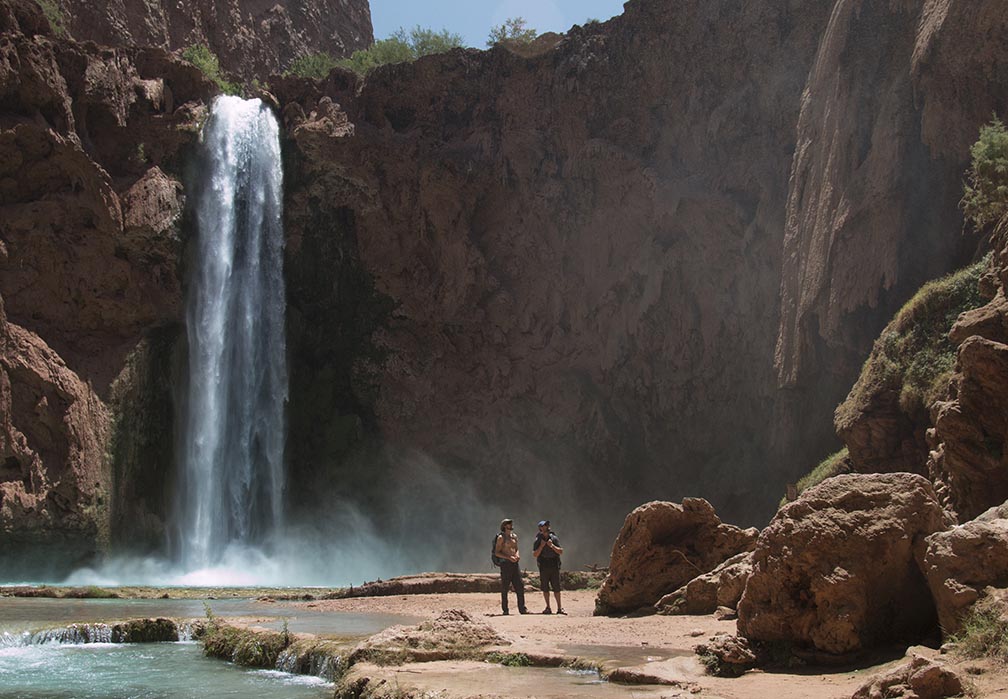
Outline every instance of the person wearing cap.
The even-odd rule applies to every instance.
[[[546,606],[542,614],[553,614],[550,606],[549,591],[552,586],[557,608],[557,614],[566,614],[561,603],[560,574],[560,557],[563,551],[556,536],[551,529],[549,520],[543,520],[538,523],[538,532],[534,544],[534,555],[539,566],[541,587]]]
[[[528,613],[525,603],[523,581],[518,562],[520,558],[518,547],[518,538],[513,531],[513,519],[503,519],[500,526],[500,533],[496,539],[494,550],[495,555],[500,559],[501,593],[501,600],[502,614],[509,615],[508,600],[508,589],[513,586],[515,591],[518,605],[519,613],[524,614]]]

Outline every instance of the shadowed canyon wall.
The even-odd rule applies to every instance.
[[[468,527],[474,544],[483,525],[505,514],[533,520],[549,515],[583,561],[603,561],[624,514],[644,500],[704,496],[727,522],[763,524],[788,483],[835,446],[831,419],[882,325],[922,280],[959,266],[972,252],[955,206],[970,145],[1008,87],[1003,9],[995,2],[702,2],[630,1],[620,18],[576,28],[535,55],[466,49],[375,70],[364,80],[338,70],[320,83],[285,77],[270,84],[285,125],[289,393],[289,501],[303,507],[348,503],[376,516],[387,535],[407,543],[440,526]],[[178,364],[180,269],[185,234],[183,172],[212,88],[196,71],[158,49],[104,49],[35,33],[24,25],[42,21],[21,4],[4,0],[1,142],[20,163],[59,154],[60,174],[2,185],[0,236],[6,248],[0,282],[8,323],[38,336],[108,411],[88,428],[104,451],[81,461],[110,485],[104,524],[113,540],[135,524],[140,546],[156,545],[171,495],[171,367]],[[13,465],[4,487],[45,499],[60,479],[55,473],[37,487]],[[0,507],[5,536],[25,528],[6,493]],[[2,456],[43,453],[7,430]],[[448,565],[483,565],[485,556],[469,551],[446,559]],[[8,407],[13,424],[45,419]]]

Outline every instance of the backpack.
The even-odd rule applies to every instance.
[[[491,551],[491,560],[494,567],[499,567],[505,559],[501,558],[496,555],[496,547],[497,541],[502,535],[498,533],[494,538]]]

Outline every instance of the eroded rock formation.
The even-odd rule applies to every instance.
[[[321,0],[317,2],[256,2],[252,0],[184,0],[180,2],[131,2],[123,0],[96,3],[85,0],[53,0],[61,9],[66,31],[79,41],[91,40],[101,44],[115,46],[152,46],[171,51],[198,44],[207,45],[218,57],[224,70],[248,78],[264,78],[288,69],[293,59],[324,51],[334,57],[344,57],[373,43],[370,7],[366,0]]]
[[[651,502],[637,508],[628,515],[613,547],[609,574],[601,586],[596,601],[596,615],[635,611],[643,607],[653,605],[661,598],[697,576],[708,572],[730,557],[753,548],[757,534],[755,529],[742,530],[737,527],[722,523],[709,503],[703,499],[687,498],[680,504],[665,502]]]
[[[753,554],[753,569],[738,607],[738,632],[751,640],[791,642],[800,648],[838,655],[856,653],[889,641],[915,641],[936,627],[935,606],[918,563],[923,557],[926,537],[948,525],[929,481],[913,473],[872,475],[842,474],[804,492],[798,499],[782,508],[760,535]]]
[[[659,614],[712,614],[720,607],[732,610],[736,608],[745,588],[745,584],[752,572],[752,552],[743,552],[729,558],[708,573],[696,577],[675,591],[663,597],[656,602],[655,607]]]
[[[979,600],[987,587],[1008,588],[1008,506],[1004,505],[985,512],[974,520],[928,537],[923,566],[937,609],[939,622],[944,634],[949,635],[957,633],[960,629],[963,616],[973,604]]]
[[[170,328],[179,318],[181,293],[178,269],[181,247],[178,224],[183,200],[178,175],[187,145],[193,142],[211,85],[199,72],[156,49],[109,49],[57,39],[34,3],[11,0],[0,3],[0,94],[3,100],[0,140],[0,296],[6,310],[0,364],[4,372],[3,430],[0,452],[4,464],[0,497],[5,556],[32,557],[34,565],[20,570],[59,570],[88,559],[108,545],[112,521],[121,520],[120,496],[137,492],[132,475],[158,461],[148,450],[129,446],[153,442],[171,428],[170,420],[136,434],[122,428],[142,424],[144,417],[124,421],[111,387],[137,346],[156,328]],[[131,453],[130,464],[118,472],[108,452]],[[147,529],[140,518],[129,522],[131,534],[143,539]]]

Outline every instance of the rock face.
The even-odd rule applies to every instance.
[[[630,0],[622,16],[550,39],[537,55],[460,50],[374,71],[365,81],[337,70],[321,83],[283,78],[270,84],[284,118],[289,319],[291,501],[331,504],[331,483],[398,521],[441,525],[447,500],[516,511],[516,518],[582,521],[585,510],[595,513],[577,555],[600,558],[626,512],[644,499],[706,493],[731,521],[764,522],[787,483],[833,445],[828,413],[843,395],[881,324],[922,278],[959,265],[957,196],[969,144],[1008,91],[1000,0],[868,2]],[[72,36],[155,46],[107,49],[57,38],[32,1],[0,0],[0,291],[11,323],[40,338],[112,411],[112,521],[138,523],[149,543],[162,525],[169,441],[171,347],[180,333],[181,172],[214,86],[165,50],[205,40],[233,71],[261,76],[300,52],[337,44],[338,23],[368,41],[362,2],[315,15],[308,7],[218,3],[60,5]],[[955,430],[937,435],[950,455],[938,471],[958,474]],[[544,473],[556,488],[533,487]]]
[[[946,527],[944,517],[929,481],[913,473],[873,475],[848,474],[836,476],[807,491],[780,510],[759,537],[753,556],[753,569],[738,607],[738,632],[751,640],[792,642],[801,648],[833,654],[855,653],[889,641],[912,640],[936,628],[935,606],[918,563],[924,553],[925,537]]]
[[[781,321],[776,363],[783,385],[807,387],[811,376],[827,373],[829,386],[820,386],[832,398],[851,384],[874,338],[889,317],[924,281],[948,271],[947,263],[965,262],[957,208],[966,156],[981,124],[1005,108],[1003,84],[1008,78],[1008,57],[1003,42],[1008,20],[997,0],[970,3],[936,0],[889,3],[848,0],[837,2],[817,54],[803,98],[788,203],[781,291]]]
[[[994,251],[989,271],[981,280],[981,291],[986,290],[991,300],[984,307],[962,315],[950,334],[953,340],[960,342],[955,373],[952,379],[947,400],[936,402],[931,409],[931,420],[934,427],[927,435],[933,449],[928,460],[929,471],[944,504],[964,522],[1008,500],[1008,393],[1008,303],[1004,300],[1008,281],[1008,219],[1001,222],[994,235]]]
[[[635,611],[643,607],[653,605],[664,595],[675,590],[691,579],[710,571],[729,557],[752,548],[758,532],[754,529],[744,530],[722,523],[709,503],[703,499],[686,498],[681,505],[667,502],[651,502],[639,507],[629,514],[613,546],[609,574],[600,588],[596,602],[596,615]]]
[[[0,490],[0,531],[4,544],[0,559],[3,569],[35,573],[58,572],[61,565],[85,563],[100,545],[108,544],[109,524],[110,478],[103,452],[110,430],[110,413],[91,388],[64,364],[58,355],[35,334],[6,320],[0,307]]]
[[[710,572],[693,579],[677,590],[659,599],[655,606],[659,614],[711,614],[721,607],[735,610],[742,595],[747,581],[752,572],[752,552],[745,552],[733,556],[722,563]]]
[[[500,48],[488,52],[458,51],[376,70],[361,84],[337,72],[318,86],[291,80],[273,84],[293,138],[288,181],[290,300],[298,315],[291,366],[304,366],[304,379],[292,376],[292,423],[292,442],[305,445],[335,435],[381,434],[384,446],[409,454],[423,454],[482,497],[529,513],[550,507],[558,520],[578,521],[590,507],[598,532],[615,531],[627,512],[654,492],[676,499],[703,489],[732,521],[761,522],[771,513],[783,482],[796,472],[795,441],[810,440],[822,452],[830,430],[766,432],[790,399],[777,394],[773,364],[787,180],[801,93],[829,8],[821,3],[731,2],[673,3],[635,0],[614,20],[574,29],[550,51],[527,59]],[[334,482],[353,477],[346,455],[325,459],[318,449],[291,461]],[[547,472],[570,493],[559,501],[547,490],[513,488]],[[586,556],[604,557],[608,536],[583,541]],[[354,129],[335,128],[328,105],[337,105]],[[320,374],[351,391],[319,389]],[[332,455],[344,440],[335,437],[318,448]],[[321,434],[317,415],[333,423]],[[771,469],[756,480],[738,477]],[[355,276],[367,283],[347,290]],[[350,338],[329,336],[338,327]]]
[[[206,45],[219,57],[222,69],[248,79],[255,77],[262,79],[287,69],[295,58],[324,51],[335,57],[343,57],[374,43],[368,0],[326,0],[322,2],[282,1],[273,3],[250,0],[183,0],[179,2],[152,2],[140,3],[117,0],[96,3],[85,0],[56,0],[65,18],[65,29],[79,41],[90,40],[110,46],[152,46],[171,51],[198,44]]]
[[[944,634],[950,635],[960,631],[963,614],[979,599],[987,586],[1008,588],[1008,506],[1003,505],[985,512],[974,520],[928,537],[923,568],[937,608],[939,622]]]
[[[203,100],[212,88],[199,72],[156,49],[108,49],[62,41],[48,34],[50,28],[34,3],[4,0],[0,5],[0,94],[4,103],[0,125],[0,297],[7,313],[0,327],[0,365],[2,369],[0,511],[4,557],[15,556],[23,574],[44,573],[87,560],[116,536],[111,523],[123,521],[120,496],[134,492],[126,473],[157,462],[144,448],[132,448],[171,428],[170,420],[143,434],[124,433],[111,387],[137,345],[154,329],[171,326],[179,318],[181,293],[177,267],[181,248],[178,226],[183,201],[180,180],[165,173],[179,168],[186,146],[194,140],[200,111],[193,100]],[[108,455],[131,453],[135,461],[127,468]],[[128,521],[133,536],[146,529],[139,520]]]

